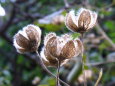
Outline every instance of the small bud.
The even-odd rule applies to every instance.
[[[72,40],[71,36],[67,34],[60,36],[62,37],[56,36],[56,34],[54,33],[48,33],[50,34],[46,35],[44,42],[44,57],[45,57],[48,62],[49,60],[49,63],[53,63],[53,64],[55,63],[56,65],[57,61],[56,59],[57,59],[63,63],[66,59],[70,59],[70,58],[78,56],[82,51],[83,48],[82,43],[79,39]]]
[[[69,12],[66,16],[65,23],[68,28],[69,29],[74,32],[76,32],[83,33],[87,31],[93,27],[94,27],[94,26],[96,23],[97,17],[97,13],[89,10],[87,9],[82,8],[78,10],[77,14],[76,15],[74,10],[73,10]]]
[[[31,25],[28,25],[18,32],[14,37],[14,45],[17,50],[17,52],[22,53],[29,52],[33,52],[37,50],[40,44],[41,38],[41,32],[40,28],[34,25],[30,24]]]

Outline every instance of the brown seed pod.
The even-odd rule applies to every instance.
[[[17,50],[19,53],[32,52],[36,51],[38,49],[41,39],[41,32],[40,28],[34,25],[30,24],[31,25],[28,25],[18,32],[14,37],[14,45]]]
[[[81,8],[76,15],[74,10],[73,12],[73,10],[69,12],[66,16],[65,21],[65,23],[68,28],[69,29],[74,32],[76,32],[83,33],[87,31],[93,27],[94,27],[94,26],[96,23],[97,17],[97,13],[89,10],[87,9]]]
[[[81,52],[83,48],[82,43],[79,39],[72,40],[71,36],[67,34],[60,36],[62,37],[56,36],[56,34],[54,33],[48,33],[50,34],[46,35],[44,42],[44,53],[41,54],[44,54],[44,57],[51,66],[51,64],[55,65],[53,64],[57,65],[57,59],[62,63],[66,61],[64,60],[71,59],[73,57],[74,57],[78,56]]]
[[[48,52],[43,48],[40,54],[44,63],[46,66],[50,66],[57,67],[58,63],[57,59],[55,58],[57,57],[54,57]],[[67,59],[63,60],[60,61],[61,64],[59,65],[63,65],[69,60]]]

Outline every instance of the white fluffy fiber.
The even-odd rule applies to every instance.
[[[69,15],[73,21],[73,22],[76,26],[77,27],[78,26],[78,22],[76,20],[75,12],[76,11],[72,10],[67,14],[66,15],[65,20],[65,24],[68,29],[73,32],[74,32],[70,27],[69,28],[67,22],[69,21],[67,20]]]
[[[97,13],[93,11],[89,11],[91,16],[91,21],[89,25],[88,29],[92,28],[95,24],[97,19],[98,14]]]
[[[46,57],[44,53],[44,47],[43,47],[40,53],[41,58],[44,59],[44,60],[49,62]]]

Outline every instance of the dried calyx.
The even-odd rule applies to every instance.
[[[79,55],[83,49],[82,43],[78,38],[74,40],[72,40],[71,36],[67,34],[63,35],[59,37],[58,35],[57,37],[55,33],[48,33],[50,34],[46,35],[44,42],[44,47],[41,53],[41,57],[43,57],[44,63],[50,66],[56,66],[57,64],[57,59],[60,61],[61,65],[62,65],[67,62],[67,61],[73,57],[75,57]]]
[[[68,29],[74,32],[76,32],[83,33],[87,31],[93,27],[94,27],[95,23],[96,25],[97,17],[97,13],[84,8],[82,8],[78,10],[77,14],[76,15],[74,10],[73,10],[69,12],[66,16],[65,21],[65,23]]]
[[[17,33],[14,37],[14,45],[18,52],[21,53],[29,52],[33,52],[37,50],[40,44],[41,38],[41,32],[40,28],[34,25],[31,24],[24,27],[24,28]]]

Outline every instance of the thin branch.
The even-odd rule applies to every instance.
[[[83,49],[81,54],[82,58],[81,60],[82,64],[82,68],[84,80],[84,86],[87,86],[87,80],[86,79],[84,66],[85,65],[84,62],[84,58],[83,60],[84,56],[84,51]],[[81,33],[81,39],[83,45],[83,35],[85,34]],[[83,46],[84,48],[84,45]]]
[[[58,86],[61,86],[59,80],[59,74],[60,66],[60,62],[58,58],[57,60],[58,64],[57,69],[57,80],[56,83],[57,81],[56,85]]]
[[[108,37],[99,24],[97,22],[96,27],[98,30],[102,35],[110,44],[112,47],[113,48],[115,49],[115,45],[112,40]]]
[[[36,53],[38,57],[37,60],[39,60],[40,64],[45,71],[52,76],[56,78],[56,76],[50,72],[44,64],[41,57],[38,52],[37,50]],[[65,86],[71,86],[69,85],[63,81],[59,79],[61,83],[62,82]]]
[[[111,61],[102,62],[92,63],[86,63],[87,66],[98,66],[107,64],[111,63],[115,63],[115,60],[111,60]]]
[[[99,75],[99,76],[94,86],[98,86],[98,84],[101,79],[103,72],[103,70],[101,68]]]
[[[69,8],[69,4],[67,0],[63,0],[66,8]]]
[[[67,81],[72,84],[73,84],[78,77],[79,75],[82,71],[82,65],[80,61],[81,59],[79,57],[77,60],[76,58],[76,63],[74,65],[72,69],[69,73],[67,77]]]
[[[5,25],[4,23],[0,28],[2,28],[0,30],[0,34],[5,33],[10,26],[11,26],[12,22],[15,17],[16,12],[15,9],[15,5],[13,3],[13,5],[10,18],[9,19],[6,23],[5,21]]]

